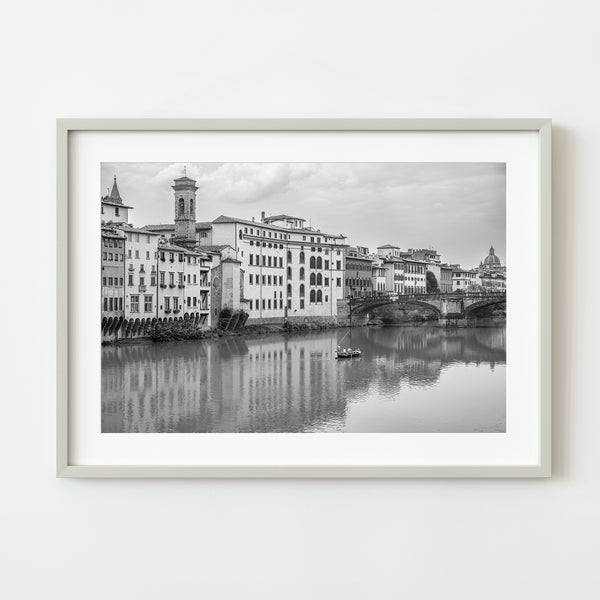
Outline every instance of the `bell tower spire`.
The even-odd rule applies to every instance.
[[[187,177],[187,170],[184,165],[184,174],[182,177],[175,179],[172,188],[174,190],[175,228],[174,242],[179,245],[190,248],[192,248],[197,245],[196,234],[196,192],[198,188],[196,184],[196,180]]]

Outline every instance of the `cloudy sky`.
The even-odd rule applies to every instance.
[[[493,244],[503,263],[505,258],[506,208],[505,204],[506,172],[504,163],[185,163],[188,176],[197,180],[197,221],[210,221],[222,214],[251,220],[253,216],[258,220],[262,210],[268,215],[284,213],[303,218],[323,232],[347,235],[349,244],[366,246],[373,250],[379,245],[390,243],[404,248],[436,248],[445,262],[457,262],[468,268],[478,265]],[[184,163],[103,163],[101,170],[102,196],[111,186],[115,174],[123,202],[134,207],[130,220],[135,225],[173,222],[173,179],[182,176]]]

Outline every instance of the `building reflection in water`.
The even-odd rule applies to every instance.
[[[335,348],[346,331],[337,330],[288,336],[272,336],[129,346],[107,346],[102,348],[102,432],[266,432],[347,431],[365,432],[410,431],[505,431],[505,328],[445,329],[423,327],[357,328],[341,344],[362,348],[361,359],[335,360]]]

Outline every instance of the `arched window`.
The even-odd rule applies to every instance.
[[[313,256],[311,256],[309,265],[311,269],[312,268],[315,268],[316,262],[315,257]]]
[[[288,279],[291,279],[292,277],[292,268],[288,266],[287,269],[287,275]]]
[[[301,267],[300,270],[300,279],[303,280],[305,279],[305,271],[304,267]]]
[[[321,273],[318,273],[316,277],[316,284],[317,286],[321,286],[322,284],[322,277]]]
[[[318,269],[322,269],[322,258],[320,257],[318,257],[316,261],[316,268]]]
[[[312,286],[316,285],[316,277],[315,273],[311,273],[310,276],[310,285]]]
[[[289,249],[287,252],[287,261],[290,262],[292,261],[292,253]]]
[[[318,303],[322,303],[322,292],[321,290],[317,290],[316,295],[316,302]]]
[[[292,286],[293,285],[289,284],[287,286],[287,293],[288,297],[292,295]]]
[[[315,290],[311,290],[310,293],[310,303],[315,303],[316,294]]]
[[[300,291],[299,293],[300,297],[304,298],[305,296],[305,288],[304,284],[301,284],[300,287]]]
[[[179,215],[182,216],[184,215],[184,200],[185,199],[181,198],[179,200]]]
[[[300,251],[300,257],[299,259],[301,264],[304,264],[305,262],[305,254],[303,250],[301,253]]]
[[[193,215],[194,209],[194,200],[192,199],[190,199],[190,214]]]

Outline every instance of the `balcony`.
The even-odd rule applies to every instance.
[[[179,285],[178,283],[178,288],[181,289],[185,288],[185,284],[181,283]]]
[[[177,314],[181,312],[180,309],[174,309],[173,312],[173,314]]]
[[[167,314],[171,313],[171,309],[168,309],[168,308],[164,310],[165,314]]]
[[[147,288],[146,285],[139,285],[138,287],[138,291],[141,292],[145,292]]]
[[[170,283],[169,286],[169,288],[175,288],[176,286],[176,284],[174,283]]]
[[[162,283],[160,284],[160,288],[161,288],[165,289],[167,286],[166,284]]]

